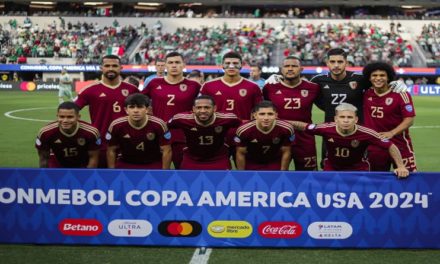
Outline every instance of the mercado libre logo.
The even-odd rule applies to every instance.
[[[159,224],[158,229],[159,233],[164,236],[169,237],[193,237],[197,236],[202,232],[202,228],[201,224],[195,221],[184,221],[175,220],[171,221],[164,221]]]
[[[36,90],[36,84],[33,82],[21,82],[20,85],[20,89],[23,91],[32,91]]]
[[[245,221],[212,221],[208,226],[208,232],[212,237],[221,238],[244,238],[249,237],[252,233],[253,229],[251,224]]]

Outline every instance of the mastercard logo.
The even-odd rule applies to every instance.
[[[201,224],[195,221],[181,221],[175,220],[173,221],[164,221],[159,224],[158,229],[159,233],[164,236],[171,237],[193,237],[197,236],[201,233],[202,229],[202,228]]]
[[[21,82],[20,85],[20,89],[23,91],[34,91],[36,88],[36,84],[33,82]]]

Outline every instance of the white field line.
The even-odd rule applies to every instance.
[[[38,108],[34,108],[20,109],[14,110],[4,113],[5,116],[12,119],[29,121],[44,122],[50,122],[54,120],[47,120],[30,118],[26,118],[20,117],[13,115],[14,114],[20,112],[32,111],[36,110],[49,109],[56,109],[53,107],[42,107]]]
[[[210,248],[200,247],[202,248],[197,248],[194,253],[191,260],[190,260],[189,264],[207,264],[209,260],[210,254],[212,253],[212,249]]]
[[[38,108],[30,108],[13,110],[5,113],[3,114],[7,117],[13,119],[29,121],[46,122],[50,122],[54,120],[47,120],[30,118],[26,118],[20,117],[13,115],[14,113],[30,111],[46,109],[56,109],[53,107],[42,107]],[[413,126],[409,129],[435,129],[440,128],[440,125],[432,125],[428,126]]]

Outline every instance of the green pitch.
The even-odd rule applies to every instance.
[[[38,159],[34,146],[35,138],[40,128],[49,121],[55,118],[55,110],[58,104],[57,93],[53,92],[26,93],[22,92],[0,92],[0,167],[38,167]],[[82,246],[45,246],[23,245],[0,245],[0,259],[2,263],[153,263],[189,263],[194,252],[194,248],[177,248]],[[440,263],[440,252],[435,250],[338,250],[316,249],[213,249],[208,263],[356,263],[412,263]],[[440,166],[438,161],[440,146],[440,97],[414,97],[416,113],[416,121],[411,131],[419,171],[440,171]],[[317,109],[312,117],[317,124],[323,120],[323,114]],[[82,115],[84,120],[89,120],[88,112],[84,108]]]

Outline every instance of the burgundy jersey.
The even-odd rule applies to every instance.
[[[160,150],[160,146],[171,144],[169,142],[171,135],[169,132],[165,122],[158,118],[153,116],[148,116],[147,122],[142,127],[138,128],[131,125],[128,119],[128,116],[117,119],[112,122],[106,135],[106,139],[110,146],[119,146],[120,158],[123,162],[135,164],[147,164],[162,160],[162,155]]]
[[[154,78],[146,87],[142,92],[144,94],[150,97],[152,101],[153,115],[167,122],[175,115],[179,113],[190,111],[192,110],[193,102],[199,93],[201,85],[195,81],[184,78],[181,82],[175,83],[171,83],[166,80],[167,79],[162,77],[160,78]]]
[[[118,86],[114,87],[108,86],[101,82],[97,82],[80,91],[77,98],[75,99],[75,103],[81,108],[87,105],[89,106],[89,111],[92,124],[97,127],[101,135],[105,135],[111,122],[120,117],[126,116],[126,113],[124,109],[124,101],[128,95],[139,92],[137,88],[133,85],[122,81]]]
[[[355,131],[350,135],[343,135],[337,131],[335,123],[324,123],[317,125],[311,124],[306,127],[306,131],[311,134],[323,136],[323,142],[325,143],[327,152],[326,157],[335,170],[352,170],[352,168],[358,168],[365,156],[368,145],[375,145],[387,150],[392,144],[389,140],[382,140],[377,132],[363,126],[357,125]]]
[[[266,84],[263,89],[264,99],[272,101],[277,108],[278,114],[278,118],[291,121],[300,121],[308,123],[312,123],[312,108],[315,101],[318,97],[320,93],[320,87],[316,84],[302,79],[298,85],[292,87],[282,82],[275,84]],[[314,137],[302,131],[297,131],[295,144],[301,147],[305,144],[314,145]]]
[[[386,132],[391,130],[398,126],[402,122],[404,118],[415,116],[415,111],[412,99],[409,93],[395,93],[390,90],[387,94],[379,95],[372,89],[370,89],[365,92],[363,104],[364,112],[364,125],[379,132]],[[399,147],[404,146],[411,145],[411,140],[408,129],[407,129],[400,134],[393,137],[391,141]]]
[[[229,129],[239,126],[241,122],[235,114],[227,113],[214,113],[214,120],[209,124],[205,126],[196,121],[194,114],[188,112],[175,115],[168,123],[169,128],[183,129],[185,135],[187,147],[184,151],[185,154],[191,155],[194,160],[207,161],[215,159],[219,156],[228,155],[228,148],[225,144],[225,135]]]
[[[272,101],[277,108],[278,112],[278,118],[286,120],[294,120],[308,123],[312,123],[312,108],[315,101],[318,97],[320,92],[320,87],[316,84],[302,79],[299,84],[293,87],[281,82],[274,84],[266,84],[263,89],[264,99]]]
[[[89,156],[88,152],[99,149],[101,144],[100,136],[98,130],[90,124],[79,120],[76,130],[72,134],[68,134],[60,130],[58,122],[53,122],[43,127],[38,134],[35,145],[37,149],[49,151],[54,155],[59,165],[65,168],[83,168],[87,167],[89,160]]]
[[[234,84],[227,84],[222,78],[218,78],[211,81],[205,82],[200,92],[202,95],[209,95],[213,97],[217,107],[217,111],[223,112],[234,113],[239,118],[243,120],[250,120],[251,116],[252,110],[256,104],[262,101],[262,92],[257,84],[244,78],[243,78],[238,82]]]
[[[273,161],[281,159],[281,146],[290,146],[294,138],[294,134],[293,127],[287,122],[280,120],[275,120],[274,126],[272,127],[270,131],[263,131],[258,128],[255,120],[254,120],[242,125],[237,129],[235,141],[239,147],[247,147],[246,160],[255,163],[269,163]]]

